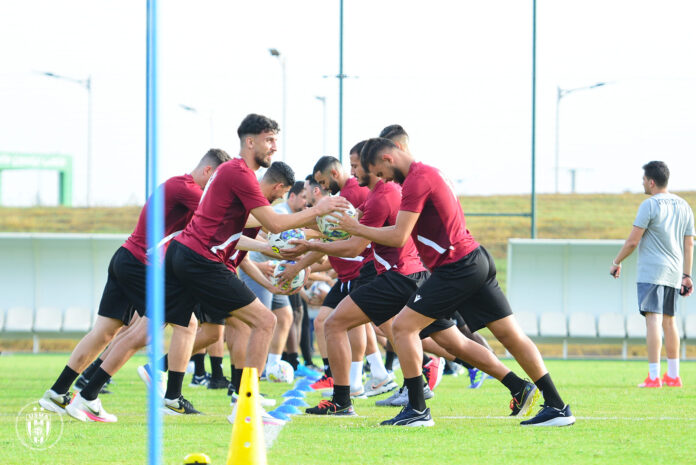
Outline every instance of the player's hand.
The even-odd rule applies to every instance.
[[[275,266],[273,262],[269,260],[270,261],[263,262],[259,262],[256,264],[259,269],[266,277],[270,279],[273,275],[275,268]]]
[[[344,197],[338,196],[326,196],[321,199],[315,206],[317,210],[317,215],[322,216],[330,213],[334,211],[342,212],[346,211],[350,208],[350,204]]]
[[[354,218],[348,215],[343,215],[337,216],[338,225],[332,229],[338,229],[343,230],[347,232],[352,235],[356,235],[358,231],[360,225],[358,221]]]
[[[682,285],[680,291],[680,295],[681,295],[685,297],[690,296],[693,292],[693,282],[691,277],[686,276],[682,278]]]
[[[614,277],[616,279],[620,277],[621,271],[621,266],[619,265],[617,266],[612,264],[610,268],[610,275]]]
[[[309,245],[309,241],[302,239],[293,239],[288,242],[288,244],[295,245],[295,247],[288,249],[281,249],[280,254],[284,260],[295,260],[298,256],[302,255],[310,250]]]
[[[291,282],[301,269],[296,263],[288,263],[283,271],[276,278],[277,282],[277,286],[281,287]]]

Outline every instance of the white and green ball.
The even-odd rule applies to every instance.
[[[304,283],[305,275],[305,271],[303,268],[293,279],[290,283],[286,283],[280,288],[285,291],[291,290],[293,291],[301,287]],[[272,277],[271,282],[274,286],[278,286],[278,276],[285,270],[288,263],[296,263],[291,261],[280,261],[276,266]]]
[[[345,213],[335,212],[323,216],[317,217],[317,223],[320,231],[327,239],[331,241],[347,239],[351,235],[347,232],[339,229],[331,229],[338,225],[339,217],[345,214],[357,219],[357,211],[353,205],[350,205],[350,207]]]
[[[289,230],[283,231],[277,234],[272,233],[268,235],[268,242],[274,252],[279,253],[280,250],[289,249],[296,247],[296,244],[289,244],[289,241],[294,240],[304,240],[305,236],[304,231],[300,229],[291,229]]]

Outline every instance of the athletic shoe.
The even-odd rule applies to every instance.
[[[333,377],[329,377],[324,374],[320,379],[310,385],[311,388],[315,390],[319,390],[332,389],[334,385]]]
[[[445,367],[443,373],[443,375],[450,375],[456,377],[463,373],[464,371],[464,367],[455,362],[447,361],[446,359]]]
[[[149,390],[151,383],[151,373],[148,365],[137,366],[137,372],[141,380],[144,382]],[[167,377],[166,372],[160,372],[160,379],[159,396],[164,397],[166,391],[167,381]]]
[[[664,374],[661,381],[663,385],[670,387],[683,387],[682,381],[680,377],[678,376],[674,378],[669,377],[667,373],[664,373]]]
[[[354,410],[352,404],[349,403],[347,406],[342,406],[332,401],[322,400],[316,407],[308,408],[305,410],[307,414],[318,415],[350,416],[355,416],[357,415]]]
[[[381,422],[380,425],[387,426],[391,425],[396,426],[434,426],[434,422],[430,414],[430,409],[426,407],[422,412],[420,412],[412,408],[410,404],[406,404],[398,415],[391,419]]]
[[[572,414],[569,405],[565,405],[563,409],[559,409],[546,405],[542,405],[540,411],[533,418],[521,422],[521,426],[568,426],[574,424],[576,420]]]
[[[409,403],[408,392],[408,388],[405,386],[398,391],[390,397],[386,399],[378,401],[374,404],[377,406],[405,406]],[[427,385],[424,385],[423,391],[424,393],[424,399],[427,400],[433,398],[434,394]]]
[[[263,424],[266,425],[278,426],[282,426],[288,421],[278,418],[274,417],[267,412],[261,406],[262,413],[261,415]],[[234,424],[237,412],[237,408],[236,403],[231,414],[227,416],[227,419],[230,424]]]
[[[510,408],[512,412],[509,416],[521,417],[530,415],[532,407],[538,399],[540,393],[537,387],[532,382],[527,381],[524,388],[521,391],[514,395],[510,402]]]
[[[376,401],[375,404],[377,406],[393,406],[392,402],[399,398],[402,394],[407,388],[404,386],[397,391],[393,393],[390,397]]]
[[[207,385],[207,389],[228,389],[230,384],[230,381],[224,376],[220,378],[211,378],[208,383]]]
[[[485,380],[486,376],[484,372],[476,368],[474,368],[469,370],[470,384],[469,388],[474,389],[480,388]]]
[[[361,384],[360,388],[351,391],[349,396],[353,399],[363,399],[367,398],[364,387]],[[326,390],[321,393],[322,397],[332,398],[333,396],[333,389],[329,390]]]
[[[195,364],[193,361],[189,361],[186,368],[185,373],[188,374],[194,374],[195,372]]]
[[[662,383],[659,377],[654,379],[651,379],[649,375],[648,376],[641,384],[638,385],[639,388],[660,388],[662,387]]]
[[[73,388],[75,392],[81,392],[87,385],[89,381],[84,375],[80,375],[77,379],[75,383]],[[105,383],[101,388],[99,394],[110,394],[113,393],[106,388],[109,383]]]
[[[295,371],[295,377],[304,377],[313,379],[317,379],[319,376],[319,374],[305,365],[299,364],[297,369]]]
[[[265,397],[263,394],[259,394],[260,403],[262,407],[271,407],[276,405],[276,400]],[[238,397],[239,397],[237,393],[236,392],[232,394],[231,399],[230,405],[234,405],[237,403]]]
[[[193,376],[191,381],[189,385],[189,387],[193,387],[206,386],[209,382],[211,377],[209,373],[205,373],[207,374],[199,376],[195,375]]]
[[[70,392],[63,394],[59,394],[49,388],[44,394],[42,398],[38,401],[41,406],[45,409],[59,414],[64,414],[66,411],[66,407],[70,404],[72,397]]]
[[[442,378],[443,373],[445,364],[445,359],[441,357],[433,357],[423,368],[423,373],[427,379],[430,390],[434,390],[440,382]]]
[[[304,365],[304,366],[315,372],[315,375],[320,375],[323,373],[323,369],[320,367],[312,363],[307,364],[306,362]]]
[[[79,392],[75,396],[73,400],[65,409],[68,414],[74,418],[81,421],[108,422],[116,422],[117,418],[115,415],[107,413],[103,408],[101,404],[101,400],[98,398],[91,401],[85,400]]]
[[[371,377],[365,385],[364,389],[366,397],[370,397],[382,394],[393,390],[398,388],[398,386],[394,381],[393,375],[386,374],[388,375],[382,379],[376,379],[375,377]]]
[[[164,398],[162,410],[164,414],[173,415],[200,414],[202,413],[195,409],[191,403],[182,396],[177,399],[173,400]]]

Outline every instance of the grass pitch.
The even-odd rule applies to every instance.
[[[396,414],[399,409],[374,407],[374,400],[386,396],[356,401],[358,417],[344,418],[297,416],[283,428],[267,455],[269,464],[299,465],[324,464],[560,464],[673,464],[694,463],[696,440],[696,362],[682,362],[681,372],[685,388],[639,389],[635,387],[647,374],[647,362],[603,361],[551,361],[547,363],[560,392],[578,419],[574,426],[562,428],[521,428],[518,420],[507,418],[509,397],[503,386],[493,380],[486,381],[480,390],[468,390],[468,377],[445,377],[429,404],[436,424],[434,428],[396,428],[378,427],[379,422]],[[66,354],[36,355],[0,355],[0,464],[142,464],[147,462],[146,440],[147,436],[146,394],[134,368],[145,360],[141,355],[129,362],[114,379],[113,394],[101,396],[105,408],[120,417],[116,424],[81,423],[64,415],[63,434],[53,448],[34,452],[20,444],[15,429],[17,413],[28,403],[35,402],[52,383],[68,359]],[[206,415],[187,417],[164,417],[163,464],[181,464],[184,456],[192,452],[206,452],[214,464],[225,464],[232,429],[225,417],[231,412],[226,392],[189,387],[187,375],[183,393]],[[261,391],[277,399],[289,386],[261,382]],[[312,392],[306,399],[313,406],[321,399],[320,394]],[[515,362],[505,360],[517,372],[522,373]]]

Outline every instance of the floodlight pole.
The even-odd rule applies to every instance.
[[[343,81],[345,77],[343,67],[343,51],[344,21],[344,4],[343,0],[340,1],[339,49],[339,72],[338,76],[339,82],[339,131],[338,138],[339,140],[338,157],[342,165],[343,151]]]
[[[536,161],[535,156],[536,134],[536,0],[532,0],[532,5],[532,105],[531,124],[532,128],[531,141],[531,210],[530,214],[531,218],[530,235],[532,239],[535,239],[537,234],[536,215]]]
[[[269,52],[272,56],[278,59],[281,65],[282,79],[282,120],[281,124],[282,126],[281,130],[282,148],[281,157],[282,161],[286,161],[287,149],[286,141],[287,129],[287,120],[286,116],[287,106],[287,90],[286,67],[286,60],[284,55],[282,55],[280,51],[272,47]]]

